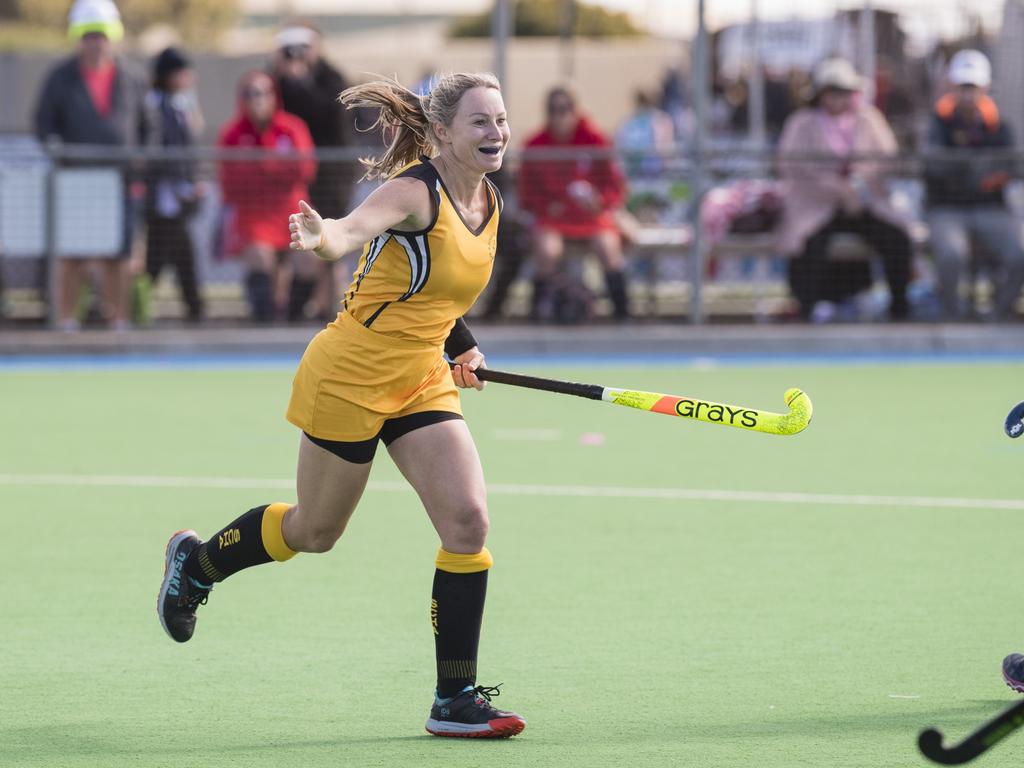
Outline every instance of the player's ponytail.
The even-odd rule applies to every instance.
[[[360,159],[361,164],[366,168],[365,179],[387,177],[424,154],[431,157],[437,155],[437,141],[431,126],[432,121],[449,127],[458,108],[459,101],[464,93],[474,87],[486,87],[501,90],[496,78],[491,74],[458,73],[441,76],[434,81],[428,94],[421,98],[392,78],[384,78],[348,88],[340,94],[339,100],[349,108],[366,108],[379,109],[379,116],[372,126],[363,130],[381,128],[388,146],[380,157]]]

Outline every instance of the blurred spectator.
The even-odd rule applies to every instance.
[[[780,251],[793,257],[789,263],[789,280],[803,319],[810,319],[818,301],[835,302],[849,297],[870,285],[870,272],[856,262],[829,262],[827,255],[831,236],[841,232],[858,234],[881,256],[891,296],[889,314],[894,321],[908,318],[907,290],[911,258],[911,243],[899,216],[890,203],[886,183],[886,162],[878,157],[897,154],[896,140],[880,111],[860,100],[861,79],[848,61],[833,58],[822,61],[813,72],[815,95],[812,105],[793,114],[786,123],[779,145],[780,169],[785,185],[785,209],[778,233]]]
[[[43,142],[121,147],[138,144],[143,130],[145,84],[115,56],[112,46],[123,38],[123,27],[118,10],[111,0],[76,0],[69,13],[69,37],[77,43],[77,53],[50,71],[40,93],[35,113],[35,133]],[[62,258],[59,264],[59,282],[58,319],[63,330],[76,330],[80,324],[76,309],[87,270],[99,263],[102,269],[101,314],[115,329],[128,327],[128,282],[133,220],[126,183],[122,218],[125,223],[121,251],[117,256],[97,259]]]
[[[796,106],[791,86],[788,78],[784,78],[765,67],[763,80],[764,85],[765,121],[768,138],[773,142],[778,138],[786,121]]]
[[[1010,178],[1010,163],[1006,154],[986,154],[984,150],[1011,149],[1012,139],[1009,128],[1001,119],[997,105],[986,93],[992,79],[989,60],[977,50],[961,50],[950,59],[948,78],[952,89],[936,102],[929,135],[930,154],[926,165],[927,206],[932,248],[935,255],[943,311],[946,319],[962,319],[967,313],[960,289],[971,255],[971,241],[977,241],[996,268],[992,281],[995,287],[994,319],[1006,319],[1012,316],[1024,281],[1024,252],[1022,248],[1020,225],[1005,205],[1003,191]]]
[[[515,191],[512,187],[508,171],[504,167],[488,176],[498,188],[504,202],[499,223],[494,267],[483,313],[484,318],[494,320],[503,316],[505,299],[523,264],[531,254],[532,240],[528,218],[520,209]]]
[[[625,184],[622,171],[609,155],[610,141],[579,111],[574,95],[565,87],[556,87],[548,93],[546,101],[547,122],[545,127],[527,140],[518,180],[519,206],[534,217],[534,279],[533,316],[537,319],[576,319],[563,314],[572,288],[556,286],[559,267],[564,254],[566,240],[586,241],[599,257],[604,268],[606,284],[616,319],[625,319],[629,314],[626,288],[623,274],[624,260],[621,237],[616,220],[616,211],[624,204]],[[532,150],[556,150],[571,152],[569,157],[550,158]]]
[[[906,62],[895,62],[889,56],[880,55],[876,63],[874,90],[874,104],[884,115],[892,128],[900,146],[906,149],[914,148],[917,111],[911,90],[914,74],[912,66]]]
[[[205,185],[196,181],[196,163],[192,158],[172,156],[151,164],[147,179],[146,213],[147,233],[146,270],[151,280],[155,281],[165,266],[175,271],[187,312],[186,319],[191,322],[201,321],[204,310],[198,287],[194,248],[188,222],[197,210],[201,198],[205,196]],[[194,92],[195,78],[190,62],[179,50],[171,47],[160,53],[153,61],[153,87],[146,96],[147,128],[146,145],[182,152],[193,146],[195,137],[202,132],[204,124]]]
[[[341,147],[353,143],[354,126],[346,109],[338,100],[339,93],[350,85],[340,72],[321,56],[321,33],[311,24],[298,22],[285,27],[276,38],[278,47],[273,59],[272,70],[281,98],[281,108],[305,121],[316,148]],[[338,283],[336,271],[339,264],[318,259],[314,254],[300,254],[294,259],[295,271],[291,284],[291,297],[289,301],[289,320],[301,319],[304,305],[313,297],[316,315],[323,319],[332,318],[338,309]],[[353,164],[335,160],[319,162],[317,173],[309,188],[312,204],[323,217],[342,218],[348,211],[354,177]]]
[[[664,166],[662,156],[671,152],[674,147],[674,128],[671,117],[665,112],[656,106],[653,98],[645,91],[637,90],[634,96],[634,113],[622,123],[616,134],[616,146],[625,156],[626,171],[630,175],[658,175]]]
[[[308,197],[308,184],[314,177],[316,169],[312,140],[304,121],[279,109],[273,79],[264,72],[252,71],[242,77],[238,87],[239,114],[222,128],[219,147],[259,150],[259,155],[248,154],[236,160],[227,157],[221,165],[220,178],[224,200],[232,214],[227,219],[228,238],[233,244],[225,250],[241,253],[247,268],[246,291],[253,319],[259,322],[267,322],[295,313],[295,307],[289,308],[291,268],[287,219],[300,200]]]
[[[662,80],[660,98],[660,107],[669,115],[673,122],[676,141],[680,143],[689,142],[692,138],[695,128],[695,118],[692,109],[688,107],[686,91],[682,74],[680,68],[669,68],[665,73]]]

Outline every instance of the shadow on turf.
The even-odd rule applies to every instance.
[[[258,737],[250,735],[246,744],[226,744],[193,739],[185,746],[166,740],[159,746],[148,744],[155,737],[151,732],[133,733],[107,722],[77,723],[22,727],[0,727],[0,765],[16,764],[20,761],[56,760],[60,755],[77,757],[130,756],[142,759],[147,755],[179,755],[187,758],[196,754],[235,753],[300,750],[326,748],[339,748],[359,744],[401,744],[425,749],[427,744],[449,744],[465,740],[437,738],[426,733],[370,738],[340,736],[328,739],[304,739],[270,738],[261,743]],[[493,743],[509,743],[509,739],[495,740],[475,740]]]
[[[827,737],[831,733],[846,737],[852,732],[901,732],[915,735],[925,727],[935,726],[950,734],[969,731],[984,721],[994,716],[1015,701],[1004,699],[976,699],[963,702],[956,706],[919,709],[908,705],[919,704],[920,700],[902,701],[892,700],[893,708],[887,711],[877,711],[869,713],[844,713],[829,709],[818,715],[801,714],[790,716],[780,709],[765,711],[763,718],[756,720],[746,719],[708,727],[707,731],[718,737],[726,736],[739,739],[790,735]]]
[[[455,739],[439,739],[425,733],[376,737],[345,737],[312,739],[269,737],[262,741],[257,734],[248,734],[245,744],[229,744],[193,739],[186,745],[176,744],[173,739],[160,740],[151,732],[135,732],[119,723],[101,722],[78,722],[26,727],[0,727],[0,765],[57,760],[60,756],[79,757],[129,756],[145,765],[146,755],[175,755],[187,758],[199,754],[234,754],[256,752],[338,749],[354,745],[401,745],[419,752],[461,742]],[[954,740],[1007,707],[1014,700],[1000,699],[977,699],[946,707],[915,708],[919,701],[892,701],[893,707],[886,711],[867,713],[823,711],[821,715],[787,714],[782,709],[766,710],[760,719],[733,720],[723,724],[690,724],[678,727],[675,733],[680,740],[698,742],[704,737],[750,739],[798,736],[829,740],[832,735],[844,740],[852,733],[898,733],[907,735],[909,750],[919,730],[936,725]],[[512,739],[490,742],[500,744],[517,742]],[[628,734],[622,733],[623,740],[630,741]]]

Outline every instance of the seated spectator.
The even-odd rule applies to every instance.
[[[225,205],[231,206],[230,237],[244,260],[247,270],[246,291],[253,319],[261,323],[290,316],[289,306],[291,267],[287,218],[301,199],[308,199],[308,185],[316,171],[312,140],[304,121],[279,109],[273,79],[264,72],[252,71],[242,77],[239,84],[239,114],[222,128],[219,147],[260,150],[260,155],[231,159],[229,154],[221,164],[220,177]]]
[[[487,293],[482,317],[491,320],[500,319],[504,314],[504,306],[508,293],[519,273],[521,266],[528,260],[532,247],[532,238],[528,219],[519,208],[517,196],[511,184],[509,173],[504,167],[488,176],[498,188],[504,203],[499,221],[496,250],[493,270]]]
[[[880,111],[860,99],[861,79],[849,62],[841,59],[826,59],[813,72],[814,98],[811,105],[792,114],[785,124],[779,145],[780,171],[785,184],[783,217],[778,231],[780,252],[793,256],[789,263],[789,281],[803,319],[811,319],[816,302],[840,300],[864,288],[862,280],[856,279],[845,292],[843,286],[829,285],[831,266],[826,257],[831,238],[838,233],[855,233],[865,240],[881,258],[890,293],[889,318],[902,321],[908,317],[907,289],[913,247],[902,221],[890,203],[886,183],[886,165],[881,161],[857,156],[896,155],[897,145],[892,132]]]
[[[559,298],[552,289],[564,252],[566,240],[586,241],[601,260],[616,319],[625,319],[629,314],[626,288],[623,274],[624,258],[621,238],[614,213],[623,204],[625,193],[624,176],[616,162],[609,157],[610,141],[579,111],[574,95],[565,87],[556,87],[549,92],[546,102],[547,122],[545,127],[527,140],[518,180],[519,206],[534,218],[534,283],[533,314],[536,319],[547,320],[559,315]],[[550,158],[530,151],[538,149],[579,150],[570,157]],[[597,151],[596,155],[586,152],[586,148]]]
[[[1013,147],[1009,127],[1001,120],[997,104],[986,94],[991,81],[991,69],[988,59],[977,50],[961,50],[950,59],[948,78],[952,89],[936,103],[929,134],[929,156],[926,166],[927,206],[932,248],[935,255],[943,313],[947,320],[964,319],[967,308],[960,289],[970,257],[971,240],[977,241],[994,264],[993,283],[996,289],[993,311],[993,319],[1004,320],[1013,316],[1024,278],[1024,252],[1022,248],[1020,226],[1004,202],[1003,191],[1010,178],[1007,156],[996,154],[986,157],[982,150]]]
[[[203,314],[203,304],[199,292],[196,272],[194,248],[188,222],[198,209],[199,201],[205,194],[205,185],[196,182],[195,160],[183,158],[168,158],[151,164],[147,179],[146,214],[147,231],[146,270],[151,280],[155,281],[165,266],[175,271],[186,307],[186,319],[191,322],[201,321]],[[153,147],[184,149],[193,146],[196,135],[202,131],[203,122],[194,93],[194,72],[187,58],[175,48],[167,48],[156,57],[153,64],[153,89],[147,94],[145,103],[148,114],[146,144]]]
[[[302,119],[308,127],[314,144],[318,149],[342,147],[352,143],[354,130],[349,113],[338,100],[339,94],[349,85],[344,76],[321,55],[321,32],[309,22],[295,22],[285,27],[277,36],[277,49],[272,64],[272,70],[284,110]],[[340,263],[321,260],[311,253],[293,255],[294,271],[289,302],[289,320],[301,320],[304,306],[312,295],[315,316],[331,320],[338,311],[339,296],[337,272]],[[309,188],[312,206],[325,218],[340,218],[348,213],[354,177],[352,163],[332,159],[319,162],[317,173]]]
[[[638,90],[634,96],[634,112],[620,126],[616,133],[615,142],[617,149],[624,153],[627,174],[631,177],[636,176],[657,176],[664,168],[663,157],[674,149],[674,128],[671,117],[657,106],[652,97],[644,91]]]

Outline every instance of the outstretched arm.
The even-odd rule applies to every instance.
[[[413,231],[426,227],[432,219],[431,199],[427,188],[420,180],[412,178],[396,178],[386,182],[368,196],[366,200],[348,215],[340,219],[324,219],[304,201],[300,201],[300,212],[292,214],[289,218],[291,237],[290,247],[295,250],[313,250],[320,258],[330,261],[336,260],[345,254],[357,249],[376,236],[390,229]]]

